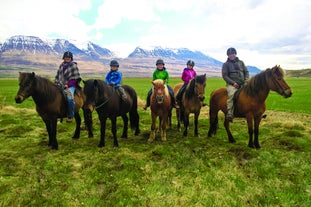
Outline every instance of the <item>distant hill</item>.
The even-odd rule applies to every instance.
[[[109,69],[109,63],[111,59],[117,59],[120,63],[120,67],[124,76],[133,77],[151,77],[153,71],[155,67],[155,63],[156,59],[160,58],[164,59],[171,76],[180,76],[183,69],[186,65],[187,60],[191,59],[195,61],[195,68],[198,74],[206,74],[210,77],[220,77],[222,62],[211,57],[199,51],[195,51],[184,48],[163,48],[158,46],[149,48],[137,47],[125,58],[119,58],[115,53],[108,49],[95,44],[91,42],[87,42],[84,46],[84,48],[80,48],[73,43],[65,39],[57,39],[43,40],[38,37],[30,36],[17,35],[9,38],[4,43],[0,43],[0,64],[1,76],[17,76],[18,72],[26,69],[36,71],[43,75],[51,75],[53,76],[61,61],[62,56],[65,51],[71,51],[74,55],[74,61],[78,62],[78,66],[84,76],[89,76],[104,75]],[[254,66],[247,66],[251,75],[258,74],[261,70]]]
[[[287,70],[286,72],[286,76],[289,77],[311,77],[311,69],[302,69],[300,70]]]

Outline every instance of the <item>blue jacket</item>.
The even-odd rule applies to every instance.
[[[114,84],[116,86],[121,86],[122,77],[122,73],[118,71],[112,71],[110,70],[107,74],[105,80],[106,83],[109,84]]]

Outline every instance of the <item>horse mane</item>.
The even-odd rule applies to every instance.
[[[163,82],[165,81],[161,79],[157,79],[151,82],[154,82],[152,83],[158,86],[164,85],[165,89],[164,90],[166,96],[169,96],[169,93],[167,85]],[[152,87],[152,92],[154,92],[154,87]]]
[[[57,88],[49,79],[42,77],[36,75],[35,78],[36,89],[41,96],[45,97],[48,101],[52,101],[54,100],[57,93],[59,92]]]
[[[196,77],[192,79],[188,84],[185,91],[185,96],[188,100],[189,99],[195,94],[194,92],[195,88],[195,84],[196,82],[200,84],[203,84],[206,80],[206,75],[204,74],[205,75],[194,76]]]
[[[268,88],[267,83],[267,77],[269,77],[273,75],[272,73],[275,72],[279,73],[277,74],[278,76],[283,78],[285,74],[285,71],[279,66],[274,66],[272,69],[268,68],[264,71],[263,71],[249,79],[243,87],[247,95],[251,96],[255,96],[260,91]]]

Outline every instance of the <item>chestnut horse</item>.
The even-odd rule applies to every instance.
[[[270,90],[275,91],[279,94],[286,98],[290,97],[292,95],[292,91],[284,79],[284,70],[279,66],[274,66],[273,68],[265,70],[249,79],[245,85],[239,90],[239,94],[235,101],[234,116],[237,117],[242,117],[246,118],[248,127],[249,139],[248,146],[252,148],[260,148],[258,137],[259,133],[259,125],[265,111],[266,107],[265,101],[270,91]],[[208,133],[208,137],[216,134],[218,126],[218,111],[221,110],[226,116],[227,110],[227,92],[226,88],[219,88],[211,93],[210,104],[210,109],[209,113],[210,125]],[[230,143],[236,142],[231,133],[229,126],[229,121],[225,119],[224,124],[228,137]],[[254,135],[254,141],[253,138],[253,133]]]
[[[103,81],[98,79],[92,79],[85,81],[83,81],[84,85],[84,93],[86,97],[85,105],[84,106],[84,110],[90,114],[96,108],[100,122],[100,141],[97,147],[101,147],[105,146],[106,121],[108,117],[111,121],[112,125],[111,127],[111,131],[113,135],[114,143],[114,147],[119,147],[118,142],[116,134],[117,130],[117,117],[121,116],[124,124],[123,129],[122,138],[127,138],[128,134],[128,120],[127,113],[129,113],[130,123],[131,128],[135,130],[135,135],[138,135],[140,133],[139,124],[139,116],[137,110],[137,95],[135,90],[131,87],[127,85],[122,85],[123,88],[127,97],[126,101],[122,100],[118,93],[116,89],[107,84]],[[86,119],[86,124],[88,128],[92,128],[92,124],[91,119]]]
[[[150,135],[148,141],[149,143],[154,141],[155,137],[156,122],[156,118],[159,117],[159,128],[161,132],[161,139],[162,141],[166,141],[166,126],[168,123],[171,128],[171,112],[172,110],[171,97],[168,90],[167,86],[165,84],[165,80],[158,79],[153,81],[152,80],[153,89],[152,93],[150,97],[150,105],[152,122]]]
[[[198,119],[203,102],[205,98],[206,76],[206,74],[202,75],[198,75],[193,78],[188,84],[186,88],[182,97],[182,104],[179,109],[176,110],[177,117],[178,123],[178,129],[180,132],[180,123],[183,122],[184,124],[184,131],[182,135],[187,136],[188,132],[189,122],[189,117],[190,113],[194,113],[194,135],[198,137]],[[176,96],[179,90],[182,85],[181,84],[177,84],[174,88],[174,93],[176,98]]]
[[[48,146],[54,149],[58,149],[58,144],[56,136],[57,132],[57,119],[67,117],[67,101],[61,89],[49,80],[45,78],[35,75],[35,73],[23,73],[19,72],[19,89],[15,98],[16,103],[21,103],[31,95],[36,105],[36,109],[38,113],[41,117],[45,124],[49,137]],[[84,102],[84,95],[82,90],[77,89],[74,95],[75,107],[75,112],[74,116],[76,124],[75,132],[72,138],[78,139],[80,135],[81,118],[79,114],[79,109],[83,106]],[[89,137],[93,136],[90,128],[89,133]]]

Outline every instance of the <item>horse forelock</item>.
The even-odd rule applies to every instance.
[[[165,96],[169,96],[169,93],[167,85],[166,85],[162,79],[157,79],[153,81],[152,80],[153,85],[152,90],[154,94],[155,92],[155,88],[162,87],[164,86],[164,92]]]
[[[195,77],[196,82],[200,84],[204,84],[205,81],[206,83],[206,75],[200,75]]]

